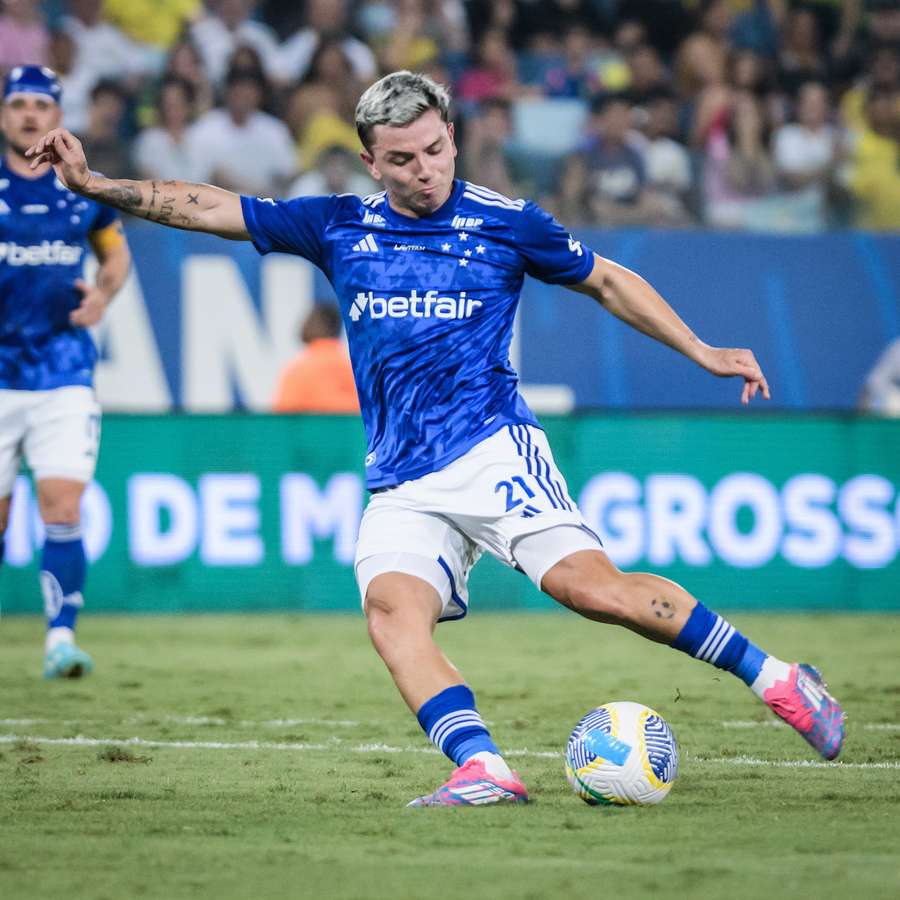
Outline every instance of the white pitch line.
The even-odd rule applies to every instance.
[[[341,750],[363,754],[378,753],[401,754],[405,753],[426,754],[438,754],[437,748],[421,746],[400,747],[383,744],[365,744],[343,747],[340,739],[334,738],[328,743],[246,741],[242,742],[169,741],[144,739],[137,737],[125,739],[92,738],[83,736],[67,738],[49,738],[30,735],[0,734],[0,744],[28,742],[38,745],[74,746],[87,747],[109,746],[188,749],[256,750],[291,751],[295,752],[333,750],[340,746]],[[873,769],[900,770],[900,761],[889,761],[874,763],[825,762],[810,760],[766,760],[743,756],[718,758],[690,757],[685,760],[691,764],[756,766],[780,768],[821,769]],[[505,751],[504,756],[552,759],[561,759],[563,754],[555,751],[534,751],[521,748]]]

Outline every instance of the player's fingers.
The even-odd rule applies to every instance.
[[[52,154],[48,153],[43,153],[33,159],[30,164],[30,169],[35,169],[45,163],[50,163],[54,162]]]
[[[747,404],[749,401],[749,396],[750,382],[745,381],[742,392],[741,400],[742,404]]]
[[[83,293],[81,294],[86,294],[90,290],[90,286],[81,278],[75,280],[74,284],[77,289]]]
[[[771,399],[769,387],[767,381],[763,375],[760,380],[760,385],[763,397],[767,400]]]

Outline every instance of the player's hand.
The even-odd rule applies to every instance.
[[[719,348],[709,347],[700,362],[706,370],[720,377],[740,376],[744,381],[741,399],[742,404],[747,404],[760,392],[765,399],[770,399],[770,393],[767,381],[752,351],[748,349],[732,348]]]
[[[79,307],[70,313],[69,320],[72,325],[82,327],[89,327],[98,323],[102,318],[107,308],[110,299],[106,293],[97,287],[89,285],[81,279],[77,279],[74,286],[81,292],[82,298]]]
[[[50,131],[35,144],[26,150],[25,155],[32,160],[30,166],[32,170],[46,163],[51,163],[59,180],[71,190],[80,192],[87,186],[92,177],[81,142],[70,132],[63,128],[58,128]]]

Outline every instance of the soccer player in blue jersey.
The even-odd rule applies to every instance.
[[[25,156],[26,149],[60,121],[60,83],[52,71],[36,65],[13,68],[4,81],[0,126],[7,146],[0,170],[0,562],[3,555],[3,537],[9,518],[12,490],[23,456],[34,476],[46,537],[42,553],[40,579],[48,623],[45,643],[44,674],[46,678],[83,676],[93,668],[91,658],[74,643],[76,617],[83,603],[86,562],[80,524],[80,500],[86,484],[93,478],[100,436],[100,409],[91,387],[96,351],[87,328],[97,323],[127,275],[131,259],[116,211],[78,196],[56,177],[47,161],[34,168]],[[100,263],[94,286],[83,281],[84,258],[90,245]]]
[[[410,805],[471,805],[528,800],[525,785],[508,767],[478,713],[471,689],[432,638],[436,623],[467,614],[467,573],[484,550],[527,575],[543,591],[589,620],[617,624],[734,673],[829,760],[839,754],[844,716],[815,669],[768,655],[676,584],[654,575],[618,571],[570,497],[541,428],[520,395],[507,353],[524,274],[586,293],[623,321],[677,350],[714,375],[743,379],[742,402],[770,389],[750,350],[711,347],[698,339],[656,291],[636,274],[589,251],[535,204],[505,196],[453,177],[456,152],[447,91],[426,76],[397,71],[367,88],[355,113],[366,166],[386,190],[363,199],[348,195],[279,201],[239,196],[205,184],[111,180],[90,172],[79,141],[62,129],[49,133],[29,151],[37,164],[51,163],[72,190],[160,223],[253,242],[259,251],[297,253],[321,267],[334,286],[342,308],[368,442],[365,464],[372,497],[361,523],[355,569],[372,641],[427,736],[458,766],[447,783]]]

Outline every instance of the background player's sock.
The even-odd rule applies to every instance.
[[[767,654],[752,643],[727,621],[698,602],[681,631],[671,646],[696,658],[708,662],[721,669],[732,672],[740,678],[762,699],[765,691],[777,681],[787,680],[790,672],[790,665]]]
[[[513,778],[476,709],[473,692],[465,685],[455,685],[437,694],[422,705],[417,714],[418,722],[431,741],[457,765],[461,766],[476,754],[491,775],[505,780]]]
[[[46,528],[46,539],[44,544],[40,577],[48,622],[47,649],[64,639],[72,640],[78,611],[83,605],[82,593],[86,574],[86,560],[79,524],[48,524]]]

